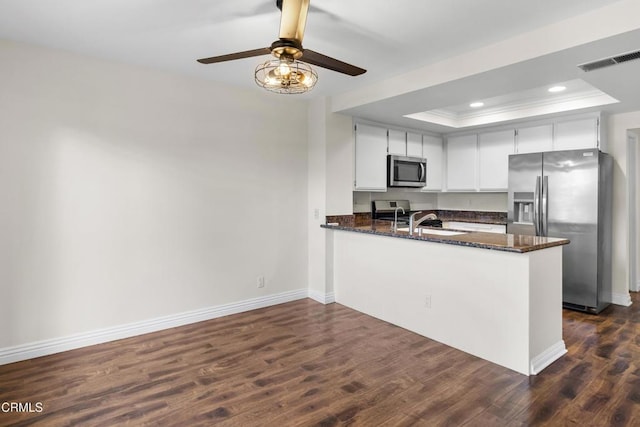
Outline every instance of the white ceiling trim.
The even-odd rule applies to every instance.
[[[462,128],[496,123],[506,121],[522,119],[545,115],[565,112],[607,105],[619,102],[618,100],[598,90],[592,90],[560,99],[548,100],[542,100],[525,103],[512,104],[507,106],[474,113],[459,114],[442,109],[438,109],[417,113],[404,115],[408,118],[455,128]]]
[[[540,28],[520,35],[413,71],[375,84],[333,96],[331,100],[332,112],[339,112],[378,101],[416,91],[528,60],[640,28],[640,0],[622,0],[617,3]]]

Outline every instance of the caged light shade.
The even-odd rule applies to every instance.
[[[316,84],[318,77],[316,71],[307,64],[293,59],[280,57],[280,59],[269,60],[262,64],[258,65],[255,71],[255,80],[258,85],[270,91],[285,94],[299,94],[304,93],[312,89]]]

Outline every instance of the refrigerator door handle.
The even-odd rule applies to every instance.
[[[533,219],[535,234],[537,236],[541,235],[540,224],[540,205],[541,183],[541,177],[537,175],[536,180],[536,184],[534,196]]]
[[[546,237],[548,233],[548,223],[547,219],[548,215],[548,176],[543,177],[542,191],[542,195],[541,218],[541,223],[542,235]]]

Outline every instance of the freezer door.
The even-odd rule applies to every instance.
[[[563,247],[563,302],[592,308],[598,305],[598,290],[597,277],[598,255],[597,251],[598,237],[598,186],[599,182],[598,149],[550,152],[544,153],[543,173],[545,181],[542,206],[546,206],[546,212],[541,213],[547,220],[543,227],[549,237],[560,237],[570,239],[570,244]]]
[[[540,186],[542,171],[542,153],[533,153],[529,154],[509,155],[508,196],[508,202],[507,233],[513,234],[536,235],[537,223],[540,214],[535,209],[539,204],[539,194],[535,192],[537,187]]]

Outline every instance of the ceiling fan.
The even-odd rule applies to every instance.
[[[268,90],[280,93],[304,93],[313,87],[317,80],[317,74],[307,63],[352,76],[362,75],[366,70],[308,49],[303,48],[302,44],[309,5],[309,0],[276,0],[276,5],[281,11],[281,16],[279,38],[268,47],[206,58],[198,59],[198,63],[209,64],[270,54],[278,59],[268,61],[258,66],[255,72],[256,83]]]

